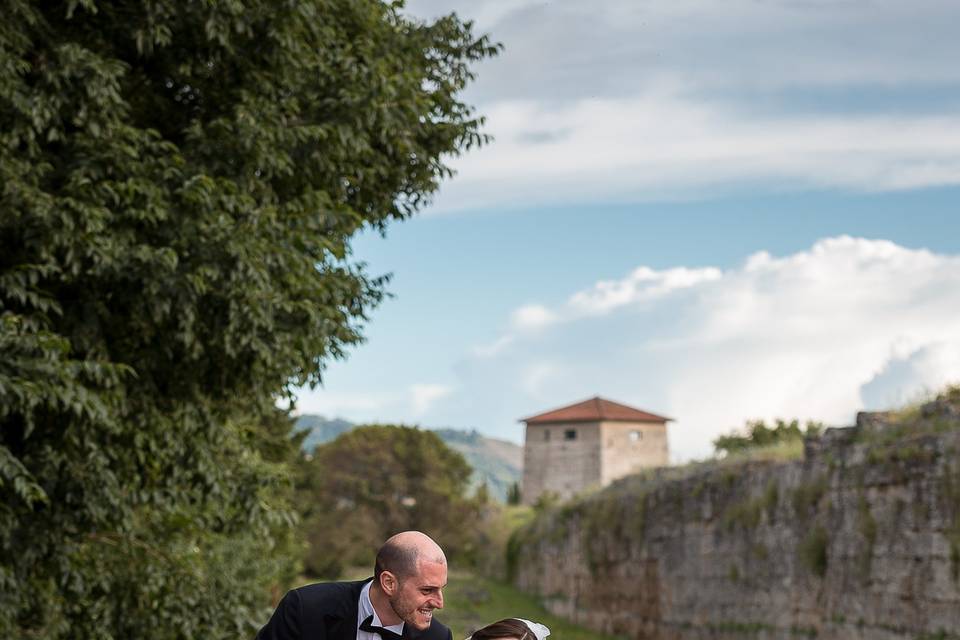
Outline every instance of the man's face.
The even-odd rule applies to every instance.
[[[445,563],[420,561],[417,572],[401,581],[399,588],[394,596],[389,598],[389,603],[396,614],[407,624],[418,630],[425,630],[430,626],[434,609],[439,609],[443,607],[443,600],[442,589],[447,584],[447,567]]]

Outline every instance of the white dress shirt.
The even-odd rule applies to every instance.
[[[383,625],[371,602],[369,594],[372,583],[372,581],[364,585],[359,598],[358,615],[356,624],[357,628],[356,640],[382,640],[379,634],[359,630],[359,627],[365,619],[371,615],[373,616],[372,626],[381,626],[398,634],[403,634],[404,623],[401,621],[399,624],[387,626]]]

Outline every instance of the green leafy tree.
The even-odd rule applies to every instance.
[[[521,502],[522,496],[519,482],[514,482],[509,485],[508,490],[506,503],[512,506],[519,505]]]
[[[426,24],[403,16],[400,5],[371,0],[209,1],[156,0],[36,2],[9,0],[0,23],[0,636],[16,638],[230,638],[250,636],[270,605],[268,591],[295,572],[288,465],[296,449],[287,415],[274,407],[299,385],[319,382],[323,364],[357,342],[368,310],[381,298],[384,282],[350,260],[349,239],[364,226],[379,229],[416,211],[449,173],[443,158],[483,141],[479,119],[457,97],[471,77],[469,65],[496,50],[453,15]]]
[[[387,537],[402,530],[417,529],[426,532],[439,542],[449,557],[470,557],[474,549],[476,528],[483,506],[482,497],[468,497],[471,469],[462,455],[450,448],[433,432],[410,427],[390,425],[366,425],[343,434],[333,441],[317,447],[312,458],[304,463],[303,478],[296,494],[309,544],[305,565],[310,574],[335,579],[345,567],[371,565],[377,549]]]
[[[795,419],[788,421],[777,418],[772,426],[768,426],[766,422],[762,420],[747,421],[745,433],[739,433],[735,432],[717,437],[713,442],[715,450],[718,454],[730,455],[747,451],[754,448],[765,447],[790,442],[799,442],[807,435],[817,435],[823,430],[823,426],[820,422],[808,421],[805,426],[801,427],[799,421]]]

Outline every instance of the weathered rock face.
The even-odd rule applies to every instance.
[[[550,610],[595,630],[636,638],[662,639],[779,638],[809,637],[872,640],[960,638],[960,423],[945,410],[923,417],[926,426],[919,432],[908,425],[889,427],[877,413],[861,416],[856,427],[832,430],[806,443],[804,459],[793,462],[755,462],[707,467],[673,478],[667,470],[658,477],[632,478],[545,515],[514,538],[509,553],[516,585],[541,596]]]

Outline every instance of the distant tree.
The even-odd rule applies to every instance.
[[[381,299],[384,279],[370,277],[350,258],[350,239],[360,228],[378,229],[414,213],[450,172],[444,159],[482,141],[479,119],[457,97],[471,78],[470,64],[496,51],[454,15],[426,23],[406,17],[400,4],[369,0],[211,1],[151,0],[36,2],[9,0],[0,29],[0,636],[16,638],[122,638],[173,639],[250,637],[269,603],[268,588],[294,574],[287,464],[296,451],[287,414],[275,408],[296,386],[319,382],[323,364],[357,342],[367,311]]]
[[[507,500],[507,505],[519,505],[521,501],[521,493],[520,486],[518,482],[514,482],[508,487]]]
[[[377,547],[390,535],[408,529],[422,530],[434,537],[450,556],[470,553],[482,504],[467,495],[471,470],[462,455],[446,446],[434,432],[411,427],[388,425],[365,425],[343,434],[333,441],[316,448],[312,459],[304,463],[302,479],[298,486],[297,499],[309,544],[305,565],[308,571],[317,576],[335,578],[346,566],[371,566]]]
[[[715,451],[719,454],[729,455],[760,447],[764,447],[786,442],[799,442],[807,435],[818,435],[824,427],[820,422],[808,421],[802,429],[797,419],[789,421],[776,419],[773,426],[769,426],[762,420],[753,420],[746,423],[745,433],[739,433],[735,432],[717,437],[713,442]]]
[[[477,486],[474,492],[474,499],[480,507],[488,505],[491,501],[490,493],[488,483],[483,482]]]

